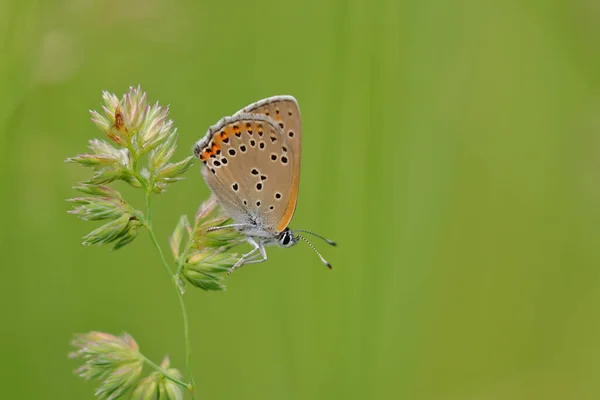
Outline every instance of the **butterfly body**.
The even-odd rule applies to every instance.
[[[302,127],[298,104],[292,96],[274,96],[249,105],[238,111],[232,116],[223,118],[209,128],[206,135],[194,145],[194,153],[202,162],[202,173],[207,184],[217,198],[225,211],[235,222],[230,226],[244,234],[254,249],[240,259],[232,269],[247,264],[265,261],[267,257],[264,246],[277,244],[283,247],[289,247],[297,243],[301,237],[293,233],[288,227],[295,210],[299,187]]]

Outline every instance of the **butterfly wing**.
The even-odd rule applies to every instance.
[[[206,182],[218,199],[227,213],[238,223],[255,225],[267,236],[275,235],[285,228],[279,230],[278,225],[287,213],[294,177],[294,158],[282,128],[272,118],[261,114],[237,113],[233,116],[225,118],[209,129],[205,137],[196,144],[193,151],[203,164],[202,171]]]
[[[275,221],[277,231],[281,233],[289,224],[295,211],[298,195],[300,175],[301,145],[302,129],[301,116],[297,100],[292,96],[283,95],[270,97],[249,105],[238,111],[235,115],[248,113],[261,114],[265,115],[273,119],[281,129],[287,143],[287,147],[292,159],[292,181],[289,188],[286,206],[284,212],[276,214],[279,220]],[[276,218],[273,214],[270,219]]]

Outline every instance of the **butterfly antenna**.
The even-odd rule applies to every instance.
[[[319,238],[323,240],[329,244],[333,246],[337,246],[336,242],[335,242],[324,237],[318,234],[314,233],[310,231],[304,230],[293,230],[293,232],[298,232],[307,233]]]
[[[303,236],[298,234],[297,236],[307,243],[312,249],[319,257],[324,264],[330,269],[332,269],[332,265],[326,260],[323,257],[320,253],[313,245],[313,244],[304,237]]]

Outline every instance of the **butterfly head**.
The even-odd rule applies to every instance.
[[[277,238],[277,243],[278,241],[279,246],[284,247],[284,248],[291,247],[296,244],[297,244],[300,239],[299,235],[294,235],[292,231],[288,228],[287,228],[279,234]]]

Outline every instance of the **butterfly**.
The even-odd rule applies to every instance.
[[[272,245],[291,247],[302,239],[314,250],[324,264],[331,269],[331,265],[301,233],[307,233],[320,238],[335,247],[336,243],[322,236],[306,230],[291,230],[288,226],[294,214],[298,196],[300,173],[302,127],[299,107],[295,97],[282,95],[270,97],[244,107],[232,116],[225,117],[209,128],[204,137],[194,145],[193,152],[202,163],[202,173],[206,183],[218,200],[224,210],[233,220],[233,224],[212,228],[208,230],[234,228],[244,235],[253,249],[242,257],[230,268],[229,273],[243,265],[267,261],[265,246]]]

